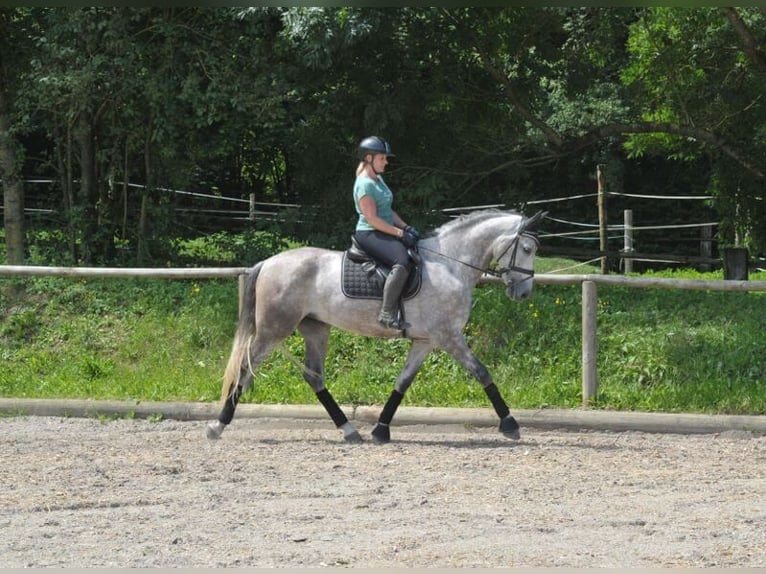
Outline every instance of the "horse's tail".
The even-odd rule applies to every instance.
[[[221,403],[223,405],[235,389],[239,379],[240,371],[244,359],[248,355],[252,340],[256,333],[255,311],[256,297],[256,284],[263,262],[259,262],[249,272],[246,278],[245,291],[243,295],[242,306],[239,317],[238,325],[233,344],[231,354],[224,373],[222,386]]]

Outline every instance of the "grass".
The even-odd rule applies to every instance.
[[[236,281],[176,281],[141,279],[85,280],[66,278],[35,278],[0,282],[0,397],[15,397],[217,402],[221,377],[229,353],[236,322],[237,292]],[[680,412],[766,414],[766,362],[762,359],[766,326],[766,293],[708,292],[599,286],[598,351],[599,390],[594,406],[602,409]],[[485,285],[475,291],[473,315],[465,331],[469,343],[489,369],[511,408],[578,407],[581,402],[581,303],[579,286],[536,285],[534,298],[522,303],[508,301],[500,287]],[[383,404],[406,357],[407,341],[368,339],[333,330],[326,367],[327,384],[340,404]],[[405,400],[406,405],[466,407],[489,407],[482,389],[455,360],[440,351],[429,355]],[[243,400],[260,403],[313,404],[317,401],[293,361],[277,351],[256,374],[256,386]],[[721,279],[720,273],[681,271],[654,274],[663,277]],[[539,259],[538,273],[570,266],[573,261]],[[285,341],[285,349],[302,360],[302,340],[296,334]],[[587,273],[594,269],[579,269],[568,272]],[[766,279],[762,272],[750,279]]]

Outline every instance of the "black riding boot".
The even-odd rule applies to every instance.
[[[384,286],[382,307],[378,317],[378,322],[385,327],[401,330],[410,326],[405,323],[400,323],[397,312],[399,300],[410,273],[409,269],[405,266],[396,264],[392,267],[389,273]]]

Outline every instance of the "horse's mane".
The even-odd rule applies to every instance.
[[[433,231],[433,236],[440,236],[446,233],[452,233],[468,226],[472,226],[480,222],[497,217],[512,214],[520,215],[515,211],[505,211],[493,208],[476,211],[461,215],[454,219],[445,223]]]

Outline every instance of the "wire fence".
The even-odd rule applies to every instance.
[[[716,231],[720,222],[708,221],[689,223],[627,225],[623,222],[574,221],[557,217],[549,213],[540,235],[543,242],[544,254],[557,255],[588,261],[601,257],[608,257],[621,263],[627,259],[640,262],[671,264],[691,264],[707,268],[721,264],[721,254],[717,252]],[[254,194],[247,198],[235,197],[218,192],[210,193],[165,187],[151,187],[153,191],[191,200],[174,204],[173,211],[181,216],[187,216],[203,222],[207,233],[210,226],[225,230],[235,223],[239,226],[257,220],[281,221],[290,212],[310,209],[315,214],[318,208],[289,203],[256,201]],[[715,198],[708,195],[677,195],[639,194],[607,191],[602,194],[609,197],[651,201],[709,201]],[[552,198],[536,199],[520,202],[522,211],[531,206],[553,210],[558,203],[598,199],[599,191]],[[503,203],[455,207],[438,210],[444,218],[449,218],[478,209],[514,207]],[[60,210],[37,205],[24,208],[29,217],[58,218],[62,216]],[[662,236],[651,237],[651,247],[642,250],[632,237],[628,247],[626,237],[638,232],[646,237],[655,232],[662,232]],[[129,182],[111,182],[114,191],[122,189],[145,190],[148,186]],[[57,180],[45,178],[30,178],[23,182],[28,185],[56,185]],[[615,247],[615,242],[623,242],[623,246]],[[603,243],[604,238],[608,243],[605,250]]]
[[[632,271],[634,262],[668,266],[679,265],[690,265],[706,270],[722,264],[721,253],[717,253],[718,242],[716,235],[719,225],[719,221],[710,221],[675,223],[642,223],[636,226],[633,221],[634,209],[623,209],[622,222],[606,221],[606,209],[601,209],[600,201],[627,198],[634,204],[645,201],[654,203],[659,201],[688,202],[709,202],[715,198],[709,195],[676,195],[644,194],[604,191],[599,184],[599,191],[560,197],[532,200],[525,202],[525,206],[549,207],[553,209],[557,203],[590,200],[590,207],[597,221],[574,221],[549,215],[546,220],[554,224],[541,235],[544,246],[560,255],[577,259],[602,260],[602,269],[608,266],[608,259],[618,262],[618,270]],[[636,240],[640,236],[643,244],[639,245]],[[622,243],[619,247],[615,247],[616,242]],[[593,202],[593,198],[597,198],[599,203]]]

